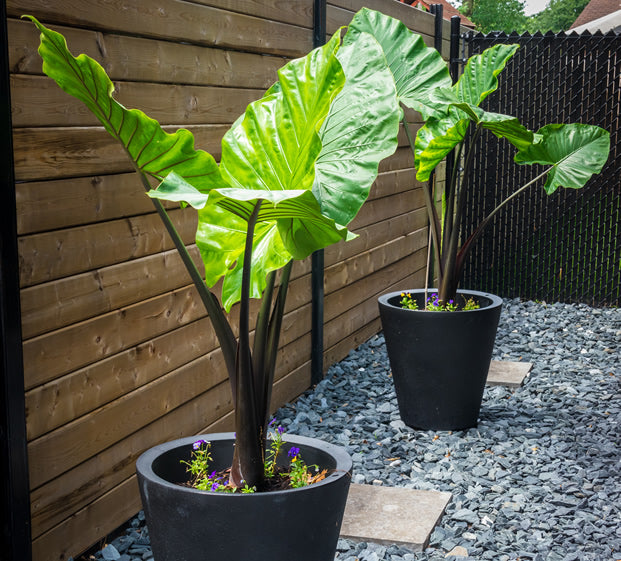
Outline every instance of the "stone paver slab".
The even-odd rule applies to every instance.
[[[414,490],[405,488],[355,484],[351,483],[341,530],[341,537],[359,541],[372,542],[384,545],[403,545],[415,551],[422,551],[427,545],[431,533],[441,517],[452,495],[447,492]]]
[[[512,388],[516,388],[521,387],[525,379],[528,375],[533,366],[532,363],[522,362],[496,361],[492,361],[488,372],[487,383],[488,386],[503,385]]]

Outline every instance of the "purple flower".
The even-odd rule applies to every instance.
[[[284,433],[285,429],[281,426],[280,425],[277,429],[278,432],[281,436]]]
[[[300,451],[299,447],[291,447],[288,453],[288,457],[292,459],[293,459],[299,455]]]
[[[276,419],[274,416],[270,421],[268,425],[269,427],[273,426],[274,422],[275,424]]]
[[[209,475],[209,479],[214,479],[215,475],[216,475],[216,471],[215,470]]]
[[[204,440],[199,440],[193,443],[193,450],[197,450],[201,449],[202,446],[207,444],[208,443]]]
[[[214,482],[211,487],[211,491],[217,491],[218,487],[219,487],[219,483],[218,482]]]

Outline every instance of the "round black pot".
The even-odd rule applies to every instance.
[[[322,481],[303,488],[250,494],[228,494],[202,491],[178,485],[188,480],[182,460],[190,460],[193,443],[199,439],[210,441],[214,471],[230,467],[232,461],[234,433],[217,433],[180,439],[154,447],[140,456],[136,465],[140,490],[155,561],[333,561],[349,488],[352,463],[350,456],[341,448],[316,439],[285,435],[281,456],[285,457],[290,446],[299,446],[301,457],[307,465],[315,465],[333,471]]]
[[[436,312],[424,311],[424,289],[407,291],[418,301],[419,310],[402,309],[400,303],[402,291],[381,295],[378,300],[382,325],[401,417],[404,423],[412,428],[428,430],[459,430],[477,426],[483,393],[491,359],[503,299],[495,295],[474,291],[458,291],[458,296],[472,297],[479,302],[480,308],[476,310],[449,312]]]

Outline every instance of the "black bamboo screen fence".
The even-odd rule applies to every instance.
[[[555,34],[531,35],[504,34],[478,35],[467,38],[471,56],[497,43],[519,43],[521,47],[500,76],[500,88],[486,100],[485,110],[515,115],[527,127],[534,130],[546,124],[558,122],[581,122],[598,125],[611,132],[611,154],[602,172],[580,190],[560,189],[551,196],[545,194],[541,183],[522,194],[502,210],[481,239],[467,262],[463,286],[496,292],[502,296],[565,302],[580,302],[592,305],[618,305],[621,288],[621,103],[621,34]],[[499,142],[490,135],[482,137],[476,153],[472,179],[480,186],[467,202],[468,214],[464,227],[467,233],[504,198],[537,174],[539,166],[518,166],[513,163],[514,150],[505,141]]]

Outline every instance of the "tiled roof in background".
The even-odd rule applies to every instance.
[[[591,0],[584,9],[573,24],[570,29],[583,25],[613,13],[621,9],[621,0]]]

